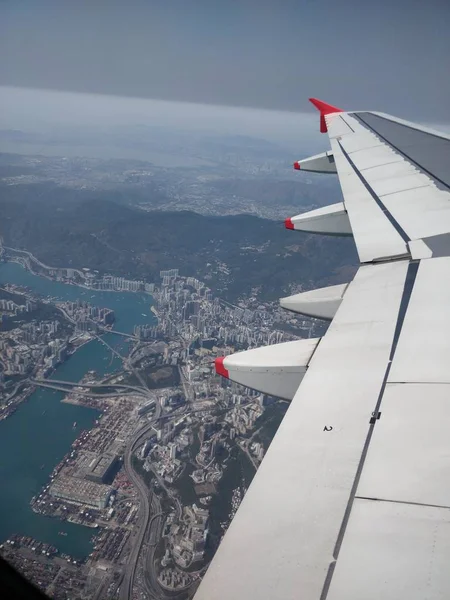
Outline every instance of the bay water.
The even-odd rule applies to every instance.
[[[61,551],[80,559],[92,551],[91,538],[96,530],[37,514],[32,511],[30,501],[48,481],[52,470],[68,451],[81,430],[91,428],[98,417],[98,411],[84,407],[61,403],[64,393],[57,391],[40,388],[18,407],[16,412],[0,424],[0,544],[14,533],[31,536],[39,541],[52,544]],[[0,263],[0,286],[6,283],[21,285],[44,297],[50,297],[68,301],[84,300],[95,306],[113,308],[116,317],[115,330],[132,334],[134,325],[155,324],[155,318],[150,308],[153,303],[150,294],[123,292],[98,292],[54,281],[32,274],[16,263]],[[121,365],[121,360],[97,339],[84,345],[55,370],[51,378],[78,382],[88,370],[94,370],[100,376],[117,371]],[[128,342],[125,338],[108,332],[103,339],[122,354],[127,354]]]

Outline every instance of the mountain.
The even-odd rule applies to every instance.
[[[6,245],[30,251],[45,264],[57,267],[84,267],[131,278],[144,278],[148,281],[156,280],[161,269],[178,268],[182,274],[196,276],[207,281],[209,285],[227,299],[232,300],[257,288],[260,299],[271,299],[288,292],[292,284],[300,283],[306,288],[349,280],[349,267],[357,262],[352,240],[308,235],[285,230],[282,223],[249,215],[205,216],[189,211],[144,211],[113,201],[114,195],[106,191],[76,190],[45,184],[0,186],[0,233]]]

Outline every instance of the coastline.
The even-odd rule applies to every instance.
[[[66,286],[75,286],[91,292],[93,294],[114,292],[118,293],[131,292],[133,290],[98,290],[78,282],[58,279],[47,272],[50,270],[60,270],[60,268],[50,267],[42,263],[29,252],[6,247],[0,245],[0,263],[9,264],[17,264],[26,271],[37,277],[42,278],[48,281]],[[41,293],[33,292],[32,287],[30,292],[27,285],[17,286],[23,290],[15,292],[22,295],[26,298],[35,299],[37,298],[46,304],[52,304],[61,314],[66,321],[73,324],[74,322],[67,314],[62,307],[57,304],[54,297]],[[30,390],[23,396],[19,396],[20,392],[15,391],[12,397],[5,395],[5,403],[4,416],[0,417],[0,421],[7,418],[37,389],[33,385]],[[48,376],[52,376],[56,369],[67,362],[76,352],[86,344],[94,340],[94,337],[90,336],[80,342],[76,343],[71,351],[67,354],[66,358],[49,372]],[[159,314],[154,306],[150,304],[149,308],[154,318],[159,319]],[[134,291],[134,294],[149,296],[153,296],[153,294],[144,290]],[[5,256],[5,252],[1,253],[1,249],[13,252],[17,252],[20,256]],[[22,384],[27,385],[28,380],[24,379]],[[100,333],[107,333],[106,329]],[[10,403],[6,408],[6,402]],[[78,273],[82,272],[74,269]],[[21,386],[18,384],[19,391]]]
[[[20,440],[15,430],[23,431],[22,422],[27,422],[39,432],[47,426],[52,433],[38,443],[39,449],[47,456],[35,460],[36,465],[25,455],[22,461],[27,468],[33,467],[33,478],[39,480],[53,464],[53,458],[48,456],[53,445],[59,443],[62,448],[62,438],[80,434],[92,428],[92,416],[88,413],[88,417],[75,415],[73,409],[93,408],[101,414],[103,409],[96,407],[88,407],[82,402],[76,404],[66,400],[69,394],[62,395],[33,386],[26,395],[32,399],[11,421],[5,429],[16,434],[11,439]],[[80,522],[71,518],[64,520],[57,518],[50,525],[47,520],[43,526],[43,517],[32,506],[30,511],[28,501],[27,506],[13,511],[15,518],[13,526],[6,518],[4,521],[5,535],[9,535],[9,529],[22,531],[36,539],[42,539],[59,547],[64,545],[63,550],[76,557],[84,560],[93,553],[92,547],[87,548],[86,535],[83,531],[88,525],[91,542],[93,532],[97,538],[99,532],[87,522]],[[73,287],[63,289],[64,285],[75,285],[75,282],[62,281],[57,273],[52,276],[29,260],[5,260],[4,256],[2,262],[16,263],[12,269],[5,269],[2,281],[12,283],[25,290],[24,297],[33,295],[53,304],[56,298],[67,301],[74,301],[77,297],[95,306],[108,306],[108,296],[102,292],[122,290],[95,290],[82,285],[76,286],[92,291],[88,294],[82,294]],[[113,363],[109,360],[110,352],[101,345],[87,346],[91,341],[95,341],[94,336],[79,337],[73,332],[67,336],[74,342],[70,352],[62,362],[48,373],[48,377],[77,381],[83,372],[83,367],[96,370],[100,375],[117,368],[118,360]],[[116,305],[123,327],[117,322],[116,327],[132,334],[134,322],[141,324],[154,322],[154,312],[148,316],[151,300],[147,300],[149,293],[138,290],[137,294],[111,297],[110,302]],[[115,347],[128,347],[128,343],[110,341],[110,336],[106,336],[105,340]],[[47,477],[33,493],[38,495],[49,482]],[[31,437],[24,436],[19,445],[22,450]],[[11,513],[12,500],[6,496],[5,503]],[[77,350],[86,345],[86,349],[78,359]],[[57,538],[59,529],[69,534],[67,539],[62,533]],[[76,551],[66,550],[69,545],[77,547]],[[18,394],[15,398],[16,407],[20,404]],[[39,390],[37,399],[31,395]],[[66,404],[62,410],[54,408]],[[90,294],[95,294],[95,298],[89,299]],[[62,310],[58,312],[66,318]],[[31,275],[20,274],[26,271]],[[77,428],[71,425],[78,422]],[[34,515],[30,518],[28,511]],[[37,450],[32,456],[38,455]],[[29,418],[31,413],[35,418]],[[75,364],[71,367],[72,359]],[[61,365],[65,365],[60,372]]]
[[[20,399],[16,397],[22,393],[17,389],[12,397],[8,397],[7,402],[11,402],[6,407],[5,412],[8,414],[0,414],[0,422],[12,416],[17,409],[38,389],[39,386],[31,385],[30,389],[26,391]],[[94,338],[89,338],[84,340],[79,344],[70,352],[67,355],[64,361],[55,366],[52,370],[50,374],[51,375],[63,364],[69,360],[76,352],[86,344],[90,343]],[[27,379],[17,385],[30,385],[28,379]],[[60,401],[64,403],[64,399]]]
[[[6,405],[4,410],[0,416],[0,422],[5,420],[12,416],[21,405],[26,402],[29,398],[36,390],[36,386],[31,386],[29,390],[25,391],[20,399],[16,399],[16,395],[21,393],[16,391],[12,397],[7,399],[7,402],[12,402]],[[23,382],[24,385],[27,382]]]
[[[20,259],[14,261],[14,257],[10,258],[5,258],[0,256],[5,263],[9,262],[19,264],[25,269],[36,276],[43,277],[49,280],[67,285],[79,287],[89,291],[98,292],[109,292],[124,293],[128,292],[133,293],[140,293],[152,296],[154,295],[150,292],[143,290],[136,291],[130,290],[119,290],[115,289],[103,290],[96,289],[73,280],[59,280],[46,273],[38,272],[34,270],[29,263],[29,261],[36,263],[45,270],[67,270],[67,267],[50,267],[41,263],[35,256],[28,252],[11,248],[8,249],[15,252],[26,252],[27,257],[20,261],[21,257],[16,257]],[[77,269],[72,269],[78,273],[82,273]]]

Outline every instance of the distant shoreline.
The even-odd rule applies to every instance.
[[[29,263],[25,259],[24,261],[11,259],[7,259],[3,258],[0,262],[20,264],[24,269],[36,276],[43,277],[49,280],[66,285],[79,287],[88,291],[97,292],[134,293],[141,293],[153,297],[152,293],[145,290],[139,290],[135,291],[131,290],[118,290],[114,289],[106,290],[102,290],[90,287],[78,282],[70,280],[71,281],[61,281],[48,274],[34,271]],[[51,267],[45,266],[41,263],[31,253],[27,252],[27,257],[47,270],[59,270],[68,269],[65,267]],[[24,251],[10,248],[16,252],[26,252]],[[79,269],[73,269],[79,272]]]

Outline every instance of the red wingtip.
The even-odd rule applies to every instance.
[[[291,218],[286,218],[284,224],[285,222],[285,228],[288,229],[294,230],[294,225]]]
[[[227,369],[226,369],[224,365],[224,361],[225,357],[217,357],[215,360],[215,367],[216,373],[228,379],[229,377],[229,373]]]
[[[341,109],[315,98],[309,98],[310,102],[320,111],[320,133],[327,133],[327,127],[325,117],[326,115],[337,112],[343,112]]]
[[[321,114],[325,115],[336,112],[343,112],[343,110],[332,105],[315,98],[309,98],[309,101],[319,110]]]
[[[300,164],[297,160],[296,162],[294,162],[293,166],[295,170],[300,170]]]

